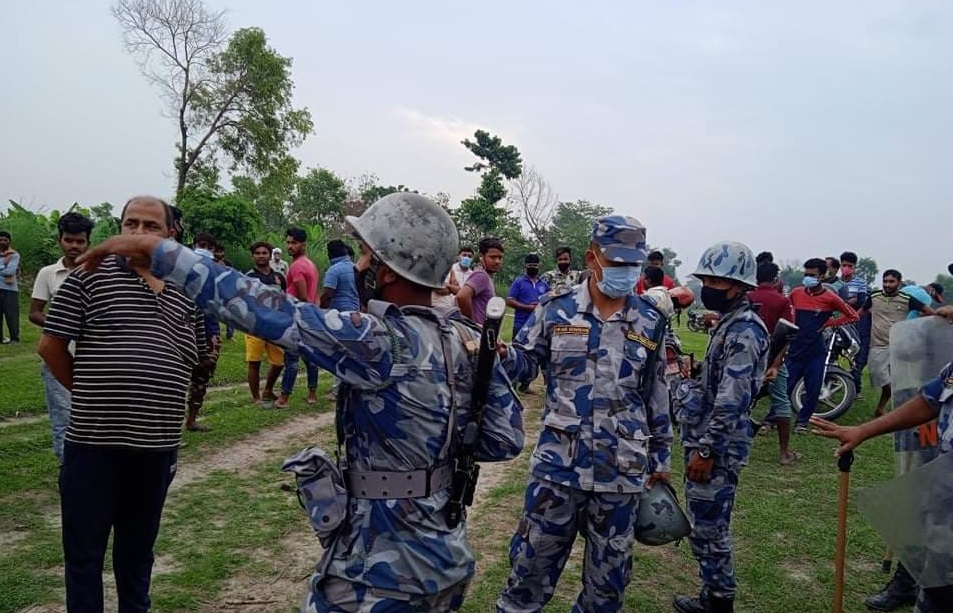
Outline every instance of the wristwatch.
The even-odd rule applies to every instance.
[[[706,445],[700,445],[695,449],[701,459],[710,459],[712,452],[711,446]]]

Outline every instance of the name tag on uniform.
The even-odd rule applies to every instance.
[[[582,335],[589,336],[590,328],[586,326],[562,324],[554,326],[553,335]]]
[[[634,341],[642,345],[651,351],[654,351],[657,347],[657,343],[651,339],[645,336],[638,334],[632,330],[626,331],[626,338],[629,340]]]

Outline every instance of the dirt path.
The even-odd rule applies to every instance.
[[[235,472],[261,463],[277,452],[287,453],[311,442],[318,430],[333,423],[334,415],[333,411],[317,414],[308,414],[296,417],[276,427],[260,431],[255,434],[231,443],[226,447],[194,461],[180,462],[174,479],[169,490],[170,500],[174,500],[174,494],[177,490],[203,478],[207,473],[218,470],[231,471]]]
[[[308,580],[321,553],[320,545],[302,514],[301,520],[281,538],[277,547],[255,551],[254,556],[260,566],[256,573],[240,572],[227,579],[216,599],[203,602],[202,612],[240,611],[244,613],[271,613],[288,610],[300,603],[308,588]],[[274,428],[263,430],[200,458],[181,462],[169,492],[168,504],[174,504],[179,491],[184,487],[202,480],[209,472],[222,470],[237,472],[287,455],[309,444],[328,444],[329,435],[317,436],[318,431],[333,423],[333,412],[298,416]],[[477,516],[490,491],[504,481],[511,471],[524,470],[522,460],[483,464],[471,516]],[[538,413],[532,409],[537,408],[541,400],[539,395],[527,396],[526,448],[531,450],[538,430]],[[111,576],[105,576],[104,581],[106,589],[106,610],[115,609],[116,603],[115,589]],[[165,561],[159,556],[153,575],[158,575],[175,570],[175,561]],[[50,613],[60,608],[35,605],[18,613]],[[214,388],[219,391],[243,387],[238,384]],[[49,520],[58,524],[59,516],[55,513]]]
[[[323,551],[303,516],[301,521],[281,539],[279,546],[272,551],[259,551],[255,557],[269,569],[263,574],[240,573],[229,578],[217,599],[203,603],[201,613],[212,613],[226,610],[247,613],[272,613],[286,610],[300,604],[308,589],[308,581]],[[479,516],[483,502],[487,500],[489,492],[499,485],[514,471],[524,471],[522,459],[517,459],[513,461],[481,464],[481,473],[474,498],[475,502],[470,511],[470,516]],[[541,403],[540,395],[524,396],[528,419],[525,424],[527,431],[524,454],[532,450],[538,431],[538,408]],[[483,550],[483,558],[478,565],[474,582],[480,579],[482,567],[486,566],[493,555]],[[506,526],[505,530],[511,530],[513,526]]]

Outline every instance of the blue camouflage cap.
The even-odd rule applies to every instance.
[[[632,264],[644,262],[646,258],[646,228],[634,217],[618,215],[612,215],[596,219],[591,235],[591,240],[599,245],[603,255],[608,261]]]

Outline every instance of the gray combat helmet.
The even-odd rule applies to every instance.
[[[708,248],[702,255],[696,268],[692,275],[699,278],[707,276],[727,279],[737,281],[753,288],[757,286],[756,271],[756,260],[751,250],[745,245],[738,242],[724,241],[715,244]]]
[[[690,522],[678,502],[674,489],[668,484],[662,481],[656,481],[651,488],[643,491],[640,497],[634,530],[636,540],[644,544],[654,546],[662,545],[682,539],[691,533],[692,527]]]
[[[446,211],[428,198],[414,193],[398,192],[383,197],[375,202],[359,217],[347,216],[346,220],[353,228],[358,237],[368,245],[375,255],[398,275],[417,284],[436,289],[442,288],[449,271],[457,256],[459,241],[457,229]]]

